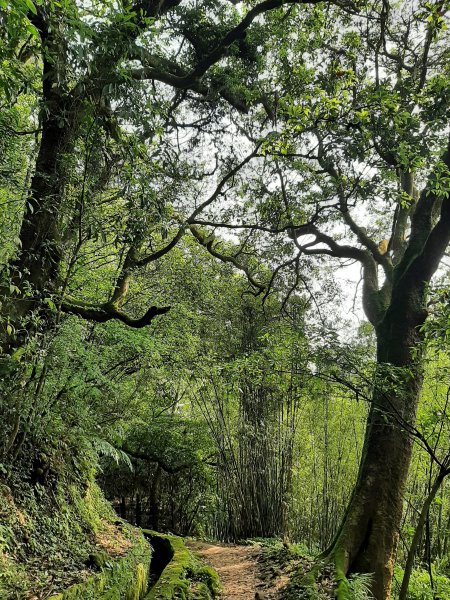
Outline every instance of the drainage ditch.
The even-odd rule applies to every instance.
[[[149,590],[156,584],[167,565],[168,565],[174,556],[174,552],[171,545],[170,540],[159,536],[143,533],[153,549],[151,561],[150,563],[148,588]]]

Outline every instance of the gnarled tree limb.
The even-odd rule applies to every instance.
[[[74,314],[88,320],[101,323],[113,320],[118,320],[132,328],[142,328],[150,324],[155,317],[167,313],[171,307],[161,307],[151,306],[141,318],[133,318],[117,308],[113,304],[108,303],[97,305],[85,303],[74,300],[66,300],[61,303],[61,308],[64,312]]]

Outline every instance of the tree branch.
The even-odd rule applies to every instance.
[[[412,217],[410,240],[403,257],[396,269],[397,280],[407,275],[412,284],[416,281],[418,283],[429,282],[440,262],[450,241],[450,201],[448,191],[444,197],[433,190],[434,173],[432,173],[426,186],[421,193]],[[450,172],[450,139],[448,146],[442,157],[441,161]],[[441,203],[439,221],[433,225],[436,206]]]
[[[231,263],[239,270],[243,272],[252,286],[258,290],[257,294],[264,292],[266,288],[266,285],[259,283],[254,277],[247,266],[237,260],[237,258],[231,255],[225,254],[219,250],[218,245],[220,242],[216,239],[214,235],[208,235],[199,228],[191,224],[189,228],[194,237],[200,245],[206,248],[209,253],[223,262]]]
[[[198,62],[196,66],[186,78],[186,81],[197,81],[201,79],[208,69],[222,59],[232,44],[244,37],[246,31],[252,23],[259,15],[287,4],[308,4],[312,5],[319,4],[322,0],[264,0],[249,11],[239,24],[228,32],[216,48],[208,55]]]
[[[133,318],[128,315],[110,303],[97,305],[85,303],[74,300],[66,300],[61,303],[61,308],[64,312],[74,314],[88,320],[102,323],[112,320],[118,320],[122,322],[126,325],[132,328],[142,328],[150,324],[155,317],[167,313],[171,307],[161,307],[151,306],[141,318]]]
[[[301,228],[294,230],[291,236],[294,240],[298,249],[305,255],[325,255],[337,258],[349,258],[360,262],[363,267],[363,306],[368,319],[374,326],[380,321],[386,311],[384,290],[380,290],[378,280],[377,264],[370,252],[350,245],[340,245],[330,236],[322,232],[314,225],[306,225]],[[299,243],[298,238],[307,235],[313,235],[316,239],[303,245]],[[317,248],[316,245],[320,243],[325,244],[326,248]]]
[[[318,160],[320,165],[336,184],[340,212],[344,221],[357,238],[359,243],[365,247],[370,253],[375,261],[382,266],[387,278],[391,278],[392,274],[392,265],[387,255],[380,252],[377,243],[367,235],[365,228],[359,226],[351,215],[348,206],[348,198],[341,184],[341,178],[338,170],[330,158],[326,155],[322,139],[317,135],[319,144]]]
[[[166,473],[171,474],[175,474],[183,470],[185,470],[191,467],[193,463],[187,463],[174,466],[169,465],[167,462],[156,454],[148,450],[144,452],[136,451],[131,449],[126,445],[119,449],[133,458],[150,462],[157,463]]]

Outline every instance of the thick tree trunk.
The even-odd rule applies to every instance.
[[[66,91],[66,45],[63,34],[59,29],[62,25],[48,21],[48,15],[42,13],[33,20],[40,33],[42,44],[43,67],[42,80],[42,99],[46,109],[42,113],[42,130],[37,158],[19,234],[19,243],[16,257],[8,264],[7,282],[0,290],[3,301],[2,311],[9,317],[0,330],[0,344],[4,353],[9,354],[22,345],[37,323],[36,315],[49,310],[44,300],[55,291],[61,260],[61,211],[65,184],[64,167],[65,155],[72,151],[76,123],[79,108],[74,101],[70,101]]]
[[[51,118],[44,128],[35,173],[31,183],[31,188],[19,236],[20,242],[20,251],[17,257],[9,266],[9,283],[15,287],[2,289],[4,299],[4,312],[9,316],[9,324],[14,328],[11,336],[4,326],[1,336],[4,353],[9,354],[24,343],[29,335],[33,333],[33,314],[47,312],[49,308],[44,299],[51,296],[56,290],[61,259],[60,221],[64,181],[59,165],[64,151],[70,144],[71,132],[65,128],[59,128]]]
[[[40,288],[42,280],[49,284],[55,279],[60,259],[59,233],[60,215],[64,181],[63,171],[60,167],[64,152],[69,147],[70,131],[67,127],[58,126],[58,116],[52,116],[46,122],[43,131],[36,166],[36,170],[31,182],[31,190],[20,232],[20,256],[16,262],[17,268],[29,271],[27,275],[28,282]]]
[[[411,441],[407,433],[401,432],[391,421],[385,422],[382,415],[373,409],[370,415],[365,444],[365,451],[357,483],[340,533],[333,549],[335,554],[338,568],[343,574],[356,573],[373,573],[373,593],[376,600],[387,600],[390,596],[390,589],[397,546],[403,506],[403,495],[411,457]]]
[[[339,588],[342,592],[338,597],[345,595],[345,576],[352,573],[369,573],[373,575],[372,592],[376,600],[385,600],[389,599],[403,507],[403,498],[412,452],[412,439],[407,426],[414,423],[422,381],[419,357],[413,353],[420,339],[419,326],[426,316],[422,312],[406,311],[401,319],[396,311],[390,310],[378,330],[378,371],[375,382],[372,405],[367,424],[363,454],[356,486],[340,530],[331,550],[336,563]]]

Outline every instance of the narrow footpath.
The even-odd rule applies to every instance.
[[[259,550],[253,546],[246,546],[227,544],[210,544],[205,542],[186,540],[187,546],[202,557],[206,563],[213,567],[218,573],[223,589],[220,600],[274,600],[278,597],[279,583],[274,581],[268,590],[267,585],[259,576],[258,561]]]

